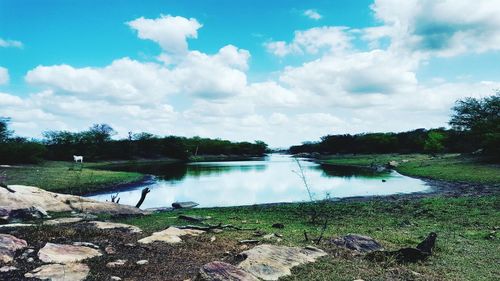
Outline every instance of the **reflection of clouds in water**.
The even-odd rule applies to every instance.
[[[180,181],[160,181],[150,186],[152,190],[146,199],[143,207],[154,207],[167,206],[176,201],[196,201],[203,207],[217,206],[248,205],[262,203],[304,201],[308,199],[307,192],[300,177],[292,171],[299,170],[294,160],[286,156],[272,155],[266,163],[261,161],[206,163],[197,163],[188,165],[186,176]],[[367,175],[360,177],[341,177],[327,176],[322,169],[317,169],[318,165],[311,162],[302,161],[308,183],[315,195],[315,199],[323,199],[326,193],[330,193],[330,197],[339,197],[394,194],[421,191],[428,189],[422,181],[402,176],[395,172],[381,176],[377,174],[374,178]],[[141,187],[130,191],[120,192],[121,202],[127,204],[135,204],[140,197]],[[100,200],[110,199],[109,194],[94,196]],[[381,182],[382,178],[387,179],[387,182]]]

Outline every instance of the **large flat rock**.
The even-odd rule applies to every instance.
[[[324,251],[313,247],[307,247],[303,248],[295,247],[277,246],[275,245],[263,244],[241,253],[246,259],[239,264],[238,267],[264,280],[278,280],[281,276],[291,275],[291,267],[313,262],[319,257],[327,255]]]
[[[383,248],[381,244],[369,236],[365,236],[356,234],[349,234],[345,236],[331,240],[335,245],[349,249],[355,251],[362,253],[370,253],[368,252],[383,250]]]
[[[11,192],[4,188],[0,188],[0,206],[5,209],[10,210],[16,210],[36,206],[40,207],[46,211],[56,212],[73,211],[101,214],[116,214],[121,215],[132,214],[144,214],[145,212],[132,206],[125,205],[108,202],[101,202],[91,199],[78,196],[62,194],[46,191],[37,187],[18,185],[9,185],[8,188],[15,192]]]
[[[26,278],[36,278],[41,280],[54,281],[79,281],[84,280],[87,276],[90,270],[88,266],[84,264],[78,263],[72,263],[68,264],[50,264],[41,266],[28,273],[24,274]]]
[[[99,229],[105,229],[103,230],[110,229],[114,229],[123,230],[132,233],[139,233],[143,231],[138,227],[131,225],[121,223],[117,223],[98,221],[92,221],[88,223],[90,223]]]
[[[184,235],[192,236],[196,236],[205,232],[201,230],[187,229],[181,229],[173,227],[170,227],[162,231],[153,233],[152,235],[141,239],[137,242],[144,244],[148,244],[157,241],[165,242],[170,244],[174,244],[182,242],[181,236],[186,236]]]
[[[0,234],[0,264],[12,262],[14,258],[15,252],[17,250],[23,249],[27,247],[27,242],[14,236],[7,234]]]
[[[259,279],[247,272],[233,265],[226,263],[218,261],[214,261],[206,264],[202,266],[198,274],[194,280],[197,281],[259,281]]]
[[[83,220],[83,218],[75,217],[68,217],[64,218],[60,218],[48,220],[44,221],[43,224],[48,225],[53,225],[66,224],[79,222]]]
[[[47,243],[43,248],[39,250],[38,255],[39,259],[44,262],[49,263],[59,263],[63,264],[76,262],[102,255],[100,251],[89,247],[83,246],[76,246],[72,245],[60,244]]]

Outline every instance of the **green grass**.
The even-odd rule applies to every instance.
[[[103,164],[91,163],[77,164],[66,162],[52,161],[48,161],[37,165],[29,165],[15,166],[7,168],[0,168],[0,175],[4,175],[7,177],[6,184],[15,184],[36,186],[46,190],[63,193],[76,194],[83,194],[118,185],[127,184],[140,181],[144,179],[144,175],[139,173],[98,170],[90,167]]]
[[[329,223],[325,237],[329,238],[354,233],[368,235],[379,241],[389,250],[395,250],[402,247],[415,246],[430,232],[435,231],[438,235],[437,247],[433,256],[425,262],[403,265],[392,263],[379,263],[366,261],[359,257],[354,257],[341,251],[336,256],[334,251],[330,250],[330,256],[321,260],[317,263],[295,269],[292,277],[285,278],[285,280],[352,280],[360,278],[366,280],[498,280],[500,269],[494,265],[500,262],[500,244],[498,231],[500,219],[500,202],[498,196],[467,198],[431,198],[422,200],[393,202],[381,201],[350,203],[329,203],[322,209],[329,217]],[[122,220],[124,222],[139,226],[147,231],[161,230],[171,225],[193,224],[177,219],[179,213],[213,217],[208,222],[212,224],[223,223],[248,228],[257,228],[268,233],[279,233],[284,236],[281,242],[269,242],[285,245],[306,245],[310,243],[304,241],[304,230],[311,236],[317,236],[322,226],[311,224],[304,211],[312,204],[289,204],[276,206],[261,206],[197,209],[169,212],[145,217]],[[252,231],[237,231],[227,230],[218,235],[236,240],[247,239],[255,239]],[[270,226],[278,222],[285,224],[285,229],[275,229]],[[331,248],[326,241],[318,247],[325,249]]]
[[[428,155],[418,154],[398,155],[400,154],[372,154],[374,155],[334,156],[326,159],[325,163],[342,165],[365,166],[372,164],[382,165],[394,160],[401,164],[395,169],[401,173],[410,176],[424,177],[429,178],[450,181],[472,182],[479,183],[500,183],[500,165],[481,163],[474,158],[462,156],[455,154],[448,154],[432,157]],[[407,163],[402,161],[407,159]]]

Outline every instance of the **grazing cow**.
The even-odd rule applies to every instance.
[[[79,156],[73,155],[73,156],[75,163],[79,163],[77,162],[83,163],[83,156]]]

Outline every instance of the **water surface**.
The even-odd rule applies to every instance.
[[[172,202],[193,201],[199,203],[200,207],[233,206],[280,202],[297,202],[309,200],[309,195],[303,181],[300,168],[294,159],[287,155],[273,154],[263,160],[247,161],[213,162],[205,162],[169,165],[145,165],[114,167],[116,169],[141,172],[156,175],[154,182],[149,184],[136,186],[128,190],[119,191],[120,203],[135,205],[140,197],[141,191],[147,185],[151,190],[141,208],[170,206]],[[339,198],[356,196],[385,195],[426,191],[429,187],[421,180],[404,176],[394,171],[378,173],[367,169],[321,165],[301,158],[300,162],[305,179],[315,200],[322,199],[326,197]],[[89,196],[100,201],[110,200],[111,192]]]

